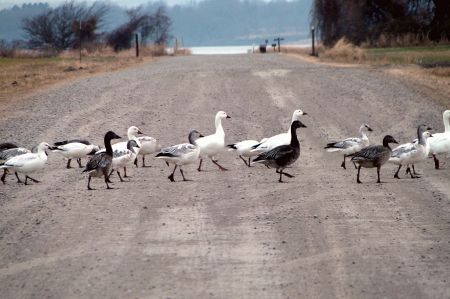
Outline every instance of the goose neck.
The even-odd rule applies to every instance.
[[[445,129],[445,133],[450,133],[450,113],[444,113],[443,120]]]
[[[291,126],[290,130],[291,136],[291,141],[290,145],[294,147],[299,147],[299,142],[297,136],[296,129]]]
[[[104,141],[106,151],[106,155],[107,154],[111,156],[113,155],[113,152],[111,144],[111,138],[109,136],[105,136]]]
[[[426,145],[426,142],[424,138],[423,137],[423,132],[425,131],[422,126],[419,126],[417,130],[418,138],[418,143],[424,146]]]
[[[216,118],[215,120],[216,134],[218,133],[225,134],[222,126],[221,118],[217,117]]]

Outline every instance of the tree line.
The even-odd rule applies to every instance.
[[[105,41],[108,35],[111,42],[116,41],[123,41],[126,48],[129,44],[131,32],[138,33],[145,43],[151,43],[169,41],[172,36],[183,40],[185,46],[215,46],[261,44],[266,39],[271,40],[279,36],[284,37],[286,42],[293,42],[308,38],[310,32],[308,15],[311,7],[312,0],[273,0],[269,1],[259,0],[202,0],[187,2],[181,5],[167,6],[164,1],[150,1],[139,8],[128,10],[118,6],[111,2],[99,1],[90,6],[84,4],[72,3],[78,7],[84,5],[84,11],[77,14],[85,14],[82,19],[82,40],[93,37]],[[24,27],[23,19],[27,18],[30,24],[39,21],[45,25],[45,20],[62,13],[59,7],[51,7],[45,4],[39,4],[16,6],[12,9],[6,9],[0,10],[0,39],[11,41],[17,39],[31,40],[32,26]],[[74,29],[72,36],[68,38],[66,34],[55,41],[63,47],[77,45],[78,30]],[[70,22],[65,22],[55,29],[61,33],[73,25],[73,16]],[[42,42],[42,38],[29,44],[39,46]],[[46,11],[47,15],[36,21],[37,16],[42,15]],[[121,49],[123,45],[117,44],[117,49]],[[95,36],[90,32],[95,27]]]
[[[345,36],[350,41],[358,45],[364,42],[374,44],[381,36],[400,37],[411,34],[420,39],[428,39],[439,43],[442,39],[450,40],[450,0],[314,0],[311,15],[313,22],[319,31],[320,37],[324,44],[330,46]]]

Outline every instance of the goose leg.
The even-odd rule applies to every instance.
[[[346,168],[345,164],[345,160],[346,156],[344,154],[344,159],[341,165],[341,168],[342,166],[345,170]]]
[[[109,177],[110,176],[105,176],[105,182],[107,186],[107,189],[116,189],[114,188],[113,188],[108,185]]]
[[[174,178],[174,174],[177,167],[177,165],[175,165],[174,169],[171,175],[168,176],[168,178],[169,178],[171,182],[175,182]],[[181,171],[181,168],[180,169]]]
[[[353,162],[353,164],[356,170],[357,168],[359,167],[357,167],[355,162]]]
[[[413,171],[414,175],[421,175],[418,173],[416,173],[414,166],[414,164],[412,164]]]
[[[70,166],[71,160],[72,159],[68,159],[67,165],[66,168],[68,169],[73,168]]]
[[[18,179],[18,183],[23,183],[22,179],[21,181],[20,179],[17,172],[15,172],[16,178]]]
[[[360,176],[360,172],[361,166],[360,164],[358,168],[357,179],[357,183],[362,183],[359,178]]]
[[[4,169],[4,173],[1,178],[1,180],[3,183],[4,185],[5,183],[5,179],[7,171],[8,170]]]
[[[400,177],[398,175],[399,172],[401,167],[403,166],[400,164],[398,169],[394,176],[394,178],[400,179]],[[407,173],[409,168],[409,166],[407,169]]]
[[[138,167],[138,163],[137,156],[134,161],[134,165],[137,167]]]
[[[201,167],[203,159],[200,159],[200,161],[198,169],[196,169],[200,172],[201,170],[202,172]]]
[[[183,179],[183,181],[191,181],[187,179],[184,177],[184,174],[180,166],[180,171],[182,175]]]
[[[79,167],[79,168],[83,168],[82,164],[81,163],[81,158],[78,158],[77,160]]]
[[[278,170],[275,172],[280,173],[290,178],[293,178],[296,177],[288,173],[282,172],[284,171],[278,171]]]
[[[439,160],[437,159],[435,154],[432,154],[433,158],[434,158],[435,168],[435,169],[439,169]]]
[[[412,179],[413,178],[421,178],[418,176],[412,174],[414,173],[412,173],[410,168],[408,165],[406,172],[407,173],[409,173]]]
[[[40,183],[42,181],[39,181],[30,177],[27,175],[26,174],[26,178],[25,185],[27,185],[27,179],[29,179],[34,182],[36,183]]]
[[[96,190],[92,188],[90,186],[91,179],[91,176],[89,176],[88,183],[88,190]]]
[[[124,183],[124,181],[121,176],[119,170],[117,170],[118,175],[122,183],[123,181]],[[107,184],[109,180],[109,179],[108,177]]]
[[[126,178],[130,176],[127,176],[126,169],[126,167],[124,167],[124,177]]]
[[[248,165],[247,163],[248,167],[251,167],[251,159],[249,156],[248,161]]]
[[[247,162],[240,154],[239,157],[243,160],[246,165],[250,167],[250,162],[248,164]],[[250,158],[248,159],[250,160]]]
[[[218,166],[220,170],[224,171],[228,171],[229,170],[223,167],[217,163],[217,160],[212,159],[212,162]]]
[[[377,167],[377,174],[378,178],[377,183],[381,183],[380,176],[380,171],[381,167]]]

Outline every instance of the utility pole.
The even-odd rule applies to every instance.
[[[278,49],[280,53],[280,41],[285,39],[283,38],[277,37],[279,38],[273,40],[278,42]]]
[[[80,31],[79,35],[80,45],[80,65],[81,67],[82,51],[82,45],[81,30],[81,18],[80,20]]]

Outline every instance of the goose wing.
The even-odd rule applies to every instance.
[[[189,153],[194,152],[195,152],[197,148],[196,146],[191,144],[185,143],[186,144],[182,144],[163,149],[160,153],[155,156],[158,157],[165,156],[174,157],[180,157]]]
[[[359,151],[352,154],[346,155],[349,156],[353,156],[352,160],[358,160],[358,158],[369,159],[375,159],[380,157],[389,152],[389,149],[381,145],[371,145],[373,146],[369,146],[365,147]]]
[[[32,153],[27,153],[25,154],[24,154],[13,157],[4,163],[5,166],[16,167],[21,167],[33,160],[34,160],[39,157],[37,156],[39,155]]]
[[[84,139],[70,139],[72,140],[68,140],[57,142],[54,143],[54,146],[61,146],[66,145],[72,143],[81,143],[86,145],[90,145],[92,144],[88,141]]]
[[[253,160],[254,162],[261,161],[265,161],[270,160],[274,161],[279,159],[286,155],[290,155],[294,153],[294,151],[295,151],[293,147],[289,145],[281,145],[269,151],[259,154],[258,157]]]
[[[102,153],[92,156],[86,165],[86,168],[82,171],[85,172],[90,171],[108,166],[108,164],[110,164],[112,160],[110,156],[109,156],[105,153]]]
[[[13,149],[8,149],[1,152],[0,153],[0,165],[2,161],[6,161],[16,156],[22,155],[31,152],[27,149],[23,148],[11,148]]]

